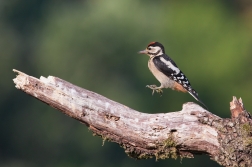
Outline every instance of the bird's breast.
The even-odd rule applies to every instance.
[[[164,88],[172,88],[173,90],[175,83],[175,81],[174,81],[164,74],[158,70],[154,63],[153,64],[153,59],[155,57],[153,57],[151,58],[150,58],[148,62],[148,66],[150,70],[155,77],[161,84]]]

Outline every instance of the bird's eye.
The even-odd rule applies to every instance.
[[[151,50],[151,48],[149,47],[146,49]]]

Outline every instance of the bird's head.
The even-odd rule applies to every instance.
[[[155,56],[161,55],[165,53],[164,47],[161,43],[157,42],[151,42],[147,47],[146,49],[138,52],[138,53],[142,54],[146,54],[150,56],[150,57]]]

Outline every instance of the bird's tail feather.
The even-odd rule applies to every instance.
[[[192,96],[199,102],[203,105],[204,105],[204,106],[208,111],[208,107],[199,99],[198,94],[194,89],[190,89],[192,90],[188,90],[188,93]]]

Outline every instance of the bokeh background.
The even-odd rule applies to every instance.
[[[148,57],[144,55],[138,55],[137,52],[145,48],[150,41],[158,41],[164,44],[167,52],[187,76],[193,86],[198,92],[201,98],[213,113],[222,117],[230,117],[229,104],[233,95],[241,97],[248,111],[252,110],[252,76],[252,0],[173,1],[129,0],[125,1],[111,0],[92,0],[0,0],[0,93],[0,167],[80,167],[95,167],[99,166],[108,167],[133,167],[192,166],[197,167],[202,166],[209,167],[220,166],[207,156],[199,155],[193,159],[141,160],[132,159],[125,154],[123,149],[114,143],[106,142],[102,147],[102,139],[93,135],[86,126],[16,89],[12,80],[16,75],[11,69],[16,69],[36,77],[53,75],[82,87],[98,93],[139,111],[147,113],[169,112],[181,110],[183,102],[196,101],[189,95],[165,89],[164,96],[151,95],[151,91],[144,86],[148,84],[159,84],[149,71],[147,65]]]

